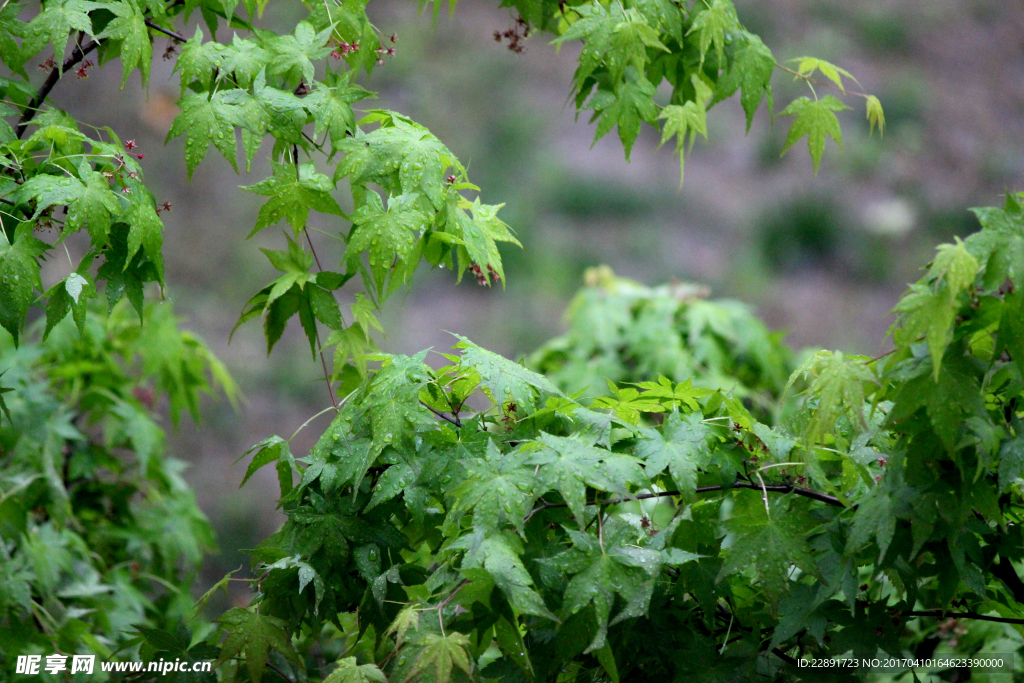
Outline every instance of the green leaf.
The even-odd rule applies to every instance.
[[[626,494],[628,485],[638,485],[647,480],[638,462],[634,457],[597,448],[573,438],[541,434],[538,444],[540,448],[527,454],[527,464],[539,466],[537,492],[541,493],[546,490],[556,490],[560,493],[579,524],[583,526],[586,487],[591,486],[601,491]]]
[[[664,108],[658,116],[658,119],[666,119],[659,148],[674,135],[677,141],[676,150],[680,158],[680,185],[682,185],[684,174],[684,151],[688,133],[691,146],[698,133],[706,139],[707,135],[705,106],[712,94],[711,89],[695,74],[692,79],[697,99],[682,105],[670,105]]]
[[[565,589],[562,607],[564,618],[577,613],[592,604],[598,630],[584,652],[598,651],[605,646],[609,620],[616,595],[620,595],[626,604],[611,623],[615,624],[628,618],[635,618],[646,613],[653,585],[646,572],[639,568],[628,547],[628,527],[611,517],[604,522],[603,541],[594,536],[569,529],[565,529],[572,541],[571,548],[543,562],[551,567],[572,577]]]
[[[351,103],[375,96],[357,84],[348,83],[353,72],[346,72],[335,78],[332,86],[321,84],[305,98],[304,102],[315,120],[315,135],[319,136],[328,133],[332,150],[339,150],[343,140],[355,131],[355,122]]]
[[[699,406],[697,399],[714,395],[714,390],[693,386],[691,377],[682,382],[673,385],[672,381],[662,375],[657,382],[646,381],[638,383],[637,386],[645,390],[644,398],[655,398],[668,406],[681,408],[685,406],[691,411],[697,410]]]
[[[468,339],[459,335],[454,335],[461,341],[452,348],[461,349],[461,366],[467,368],[472,368],[478,374],[487,394],[496,405],[502,408],[511,403],[524,410],[535,405],[534,392],[559,395],[563,393],[545,377],[499,355],[478,346]]]
[[[504,272],[500,254],[496,242],[500,241],[511,242],[518,246],[522,246],[512,234],[508,226],[497,217],[497,211],[505,204],[495,205],[483,205],[477,197],[471,207],[473,219],[469,219],[461,209],[457,210],[460,242],[460,254],[464,250],[469,262],[460,261],[460,278],[467,267],[474,263],[479,270],[478,282],[489,285],[492,277],[504,283]],[[441,235],[450,233],[434,233]]]
[[[762,100],[767,96],[769,113],[774,116],[770,81],[775,68],[775,58],[758,36],[748,33],[742,33],[744,41],[741,47],[736,50],[727,70],[718,79],[712,105],[733,95],[737,89],[742,89],[741,101],[746,117],[746,128],[749,133],[755,114]]]
[[[185,153],[189,180],[195,168],[205,156],[211,142],[231,164],[237,174],[236,144],[234,126],[239,124],[238,108],[234,106],[238,100],[237,91],[219,91],[210,98],[205,94],[190,94],[185,96],[179,104],[181,111],[175,119],[168,133],[168,141],[183,134],[187,137]]]
[[[826,135],[834,140],[842,148],[842,133],[838,119],[834,113],[849,108],[835,97],[830,95],[817,100],[801,97],[793,101],[781,112],[781,116],[796,116],[790,130],[782,154],[786,153],[791,146],[804,136],[808,136],[808,148],[813,162],[815,175],[817,174],[821,158],[825,149]]]
[[[625,81],[615,83],[614,93],[602,88],[593,95],[585,108],[595,110],[590,122],[598,121],[592,145],[610,131],[613,127],[618,126],[619,137],[623,144],[628,162],[633,143],[638,135],[643,122],[653,123],[658,114],[658,108],[653,99],[656,92],[655,87],[633,68],[626,72]]]
[[[244,654],[249,674],[254,683],[260,683],[267,663],[267,658],[272,648],[294,663],[299,664],[300,660],[287,633],[285,622],[275,617],[260,614],[236,607],[229,611],[216,620],[229,632],[214,667],[218,667],[239,654]]]
[[[451,492],[455,502],[446,525],[456,521],[463,515],[472,510],[474,526],[479,529],[500,529],[509,524],[522,531],[525,517],[537,496],[534,490],[535,476],[522,451],[502,455],[490,441],[484,457],[462,462],[468,473],[466,480]]]
[[[634,454],[643,461],[647,476],[652,479],[667,468],[679,489],[684,492],[690,491],[696,488],[698,471],[707,466],[711,456],[711,451],[707,441],[712,432],[702,421],[702,415],[698,413],[682,416],[677,412],[673,412],[665,419],[663,430],[645,429],[641,431],[641,437],[634,448]]]
[[[386,211],[379,195],[372,191],[367,194],[367,201],[353,213],[354,230],[350,238],[345,258],[352,268],[358,265],[358,258],[364,251],[368,253],[370,267],[378,293],[383,293],[385,282],[396,264],[406,262],[409,258],[418,234],[433,221],[418,203],[419,194],[406,194],[389,197]]]
[[[16,345],[28,310],[34,299],[34,291],[41,288],[39,259],[50,247],[33,236],[34,223],[27,222],[19,225],[15,231],[13,244],[9,243],[6,234],[0,229],[0,324],[13,336]]]
[[[240,486],[244,486],[250,477],[267,464],[275,463],[281,460],[293,461],[288,442],[277,436],[271,436],[254,445],[248,449],[242,457],[255,452]]]
[[[261,207],[254,229],[250,232],[249,237],[283,219],[291,226],[296,237],[305,228],[310,208],[323,213],[337,215],[343,214],[335,199],[330,195],[333,185],[328,177],[315,171],[313,163],[303,164],[297,170],[293,164],[272,162],[273,175],[254,185],[242,187],[244,190],[271,198]]]
[[[866,97],[866,118],[868,119],[870,127],[869,134],[872,134],[877,124],[880,136],[884,136],[885,122],[884,112],[880,101],[876,96],[870,95]]]
[[[726,32],[730,32],[739,27],[738,21],[735,10],[730,0],[713,0],[712,4],[703,3],[705,9],[698,4],[695,9],[701,7],[701,11],[695,14],[692,25],[686,35],[699,31],[700,66],[702,68],[708,50],[713,43],[716,51],[719,65],[723,65],[723,53],[726,42]]]
[[[163,238],[162,234],[163,224],[156,212],[152,197],[140,194],[134,194],[121,220],[129,226],[127,241],[127,255],[124,269],[127,270],[131,261],[140,249],[144,250],[147,258],[157,269],[158,281],[162,281],[163,272],[162,251]]]
[[[84,0],[51,0],[45,3],[43,10],[30,21],[27,27],[25,42],[23,49],[26,56],[35,54],[48,42],[52,42],[55,62],[63,59],[71,30],[83,31],[88,35],[93,35],[92,25],[88,13],[99,6],[95,3]]]
[[[197,24],[194,36],[181,47],[181,53],[176,62],[174,69],[180,71],[182,94],[186,91],[193,81],[197,81],[205,89],[209,89],[213,81],[216,71],[220,68],[225,50],[224,46],[214,40],[203,44],[204,36],[202,29]]]
[[[386,677],[375,664],[368,664],[358,665],[356,657],[348,657],[339,661],[337,667],[324,679],[323,683],[386,683]]]
[[[276,36],[265,44],[271,56],[268,66],[270,74],[283,76],[294,87],[301,82],[312,84],[314,80],[314,63],[324,59],[332,51],[328,41],[332,32],[331,26],[318,33],[307,21],[300,21],[296,27],[293,35]]]
[[[265,69],[271,58],[270,53],[254,41],[239,38],[236,33],[230,45],[222,46],[220,53],[220,68],[223,73],[231,75],[240,88],[246,89],[252,86],[259,73]]]
[[[818,400],[814,413],[807,427],[806,437],[809,443],[814,444],[826,433],[835,428],[836,419],[841,415],[849,415],[855,423],[865,428],[867,423],[864,417],[865,383],[877,383],[877,379],[869,367],[860,360],[847,358],[840,352],[821,351],[807,359],[793,374],[787,386],[791,386],[799,375],[811,380],[806,394]]]
[[[775,498],[766,504],[761,491],[741,491],[737,496],[736,514],[726,522],[726,528],[735,535],[735,541],[729,549],[727,559],[718,576],[718,580],[751,566],[756,567],[757,579],[771,601],[775,602],[783,594],[792,565],[812,576],[818,576],[818,571],[805,541],[807,534],[819,524],[800,507],[792,505],[788,497]]]
[[[619,389],[612,381],[608,380],[608,387],[614,396],[603,396],[596,398],[591,407],[596,408],[611,409],[616,416],[625,422],[635,425],[640,423],[641,413],[660,413],[665,411],[665,406],[655,397],[650,396],[646,393],[642,394],[635,389],[628,387]]]
[[[119,2],[102,5],[103,8],[113,13],[114,17],[96,37],[97,40],[110,39],[120,41],[120,53],[123,73],[122,90],[132,70],[139,68],[144,89],[148,84],[152,51],[148,29],[145,23],[145,9],[139,5],[139,0],[122,0]]]
[[[472,676],[472,664],[466,651],[470,645],[470,641],[464,634],[457,632],[450,632],[446,635],[430,634],[426,635],[422,641],[423,646],[412,669],[406,677],[403,683],[407,683],[429,668],[433,667],[433,682],[438,683],[449,683],[451,679],[451,674],[454,667],[458,667],[468,676]]]
[[[468,550],[461,564],[460,570],[466,577],[472,579],[477,575],[472,570],[482,571],[493,580],[495,585],[504,593],[510,604],[518,613],[544,617],[557,622],[557,618],[547,608],[542,598],[533,587],[533,582],[520,557],[524,551],[522,541],[510,531],[483,533],[482,527],[480,532],[466,536],[453,543],[451,547]]]
[[[799,62],[796,70],[798,75],[805,78],[810,78],[818,70],[823,75],[835,84],[841,92],[846,93],[845,87],[842,80],[844,76],[853,81],[859,85],[855,77],[847,71],[824,60],[807,56],[788,60],[791,62]]]

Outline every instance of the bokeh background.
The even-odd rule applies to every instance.
[[[451,272],[422,269],[410,294],[392,298],[385,313],[384,350],[405,353],[451,346],[453,331],[508,356],[523,355],[562,330],[561,315],[587,267],[606,263],[619,274],[651,285],[674,279],[707,283],[715,296],[744,299],[795,347],[824,347],[869,354],[884,350],[889,311],[938,243],[978,228],[967,207],[997,203],[1003,191],[1021,188],[1024,157],[1024,5],[1003,0],[934,0],[916,3],[877,0],[735,0],[742,21],[765,40],[780,62],[809,54],[830,60],[855,74],[866,91],[879,96],[887,112],[885,137],[869,136],[861,99],[846,99],[854,109],[842,115],[846,148],[840,153],[830,141],[819,175],[814,178],[804,142],[780,159],[789,123],[760,110],[748,136],[737,99],[716,106],[708,134],[687,157],[685,186],[678,188],[678,164],[670,148],[657,150],[658,132],[645,128],[627,165],[614,132],[591,147],[593,128],[567,102],[576,49],[567,45],[560,53],[542,36],[531,36],[519,55],[493,40],[493,33],[511,27],[515,16],[495,3],[464,0],[451,18],[417,14],[415,0],[371,2],[370,15],[383,34],[398,33],[397,55],[363,84],[380,95],[376,106],[398,110],[427,126],[463,160],[486,203],[507,203],[502,213],[525,247],[504,249],[507,288],[481,288],[469,278],[457,287]],[[297,329],[291,329],[268,360],[259,324],[252,322],[227,339],[244,302],[274,275],[257,246],[280,246],[284,239],[272,229],[245,243],[263,198],[238,190],[268,174],[265,148],[248,177],[238,175],[213,151],[186,184],[182,137],[163,145],[180,93],[172,62],[157,59],[148,93],[133,83],[120,92],[120,67],[91,70],[89,79],[61,82],[51,99],[84,122],[110,124],[123,139],[135,138],[158,202],[171,201],[174,211],[164,214],[168,293],[188,327],[203,336],[235,374],[247,400],[237,413],[224,402],[209,401],[203,424],[184,423],[171,435],[172,449],[192,465],[186,475],[218,531],[221,552],[206,563],[205,584],[248,561],[240,550],[254,546],[279,525],[274,476],[269,470],[239,490],[245,463],[233,464],[249,446],[274,432],[286,437],[329,403],[320,368]],[[263,25],[289,30],[300,17],[293,2],[269,3]],[[777,71],[775,101],[782,106],[807,88]],[[317,234],[320,258],[336,262],[341,252],[336,240]],[[305,454],[323,418],[293,441],[295,454]],[[340,219],[315,217],[313,227],[337,235]]]

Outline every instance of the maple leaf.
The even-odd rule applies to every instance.
[[[261,207],[255,226],[248,236],[251,237],[263,229],[276,223],[283,219],[291,226],[296,237],[305,228],[310,208],[322,213],[340,216],[344,214],[330,193],[333,188],[331,180],[326,176],[316,172],[314,163],[301,164],[297,170],[293,164],[271,161],[273,174],[255,185],[242,187],[244,190],[271,198]]]
[[[842,148],[842,133],[838,119],[834,112],[848,109],[848,107],[835,97],[829,95],[817,100],[801,97],[793,101],[781,112],[780,116],[796,116],[788,135],[782,154],[786,153],[791,146],[804,136],[808,136],[808,145],[816,176],[825,147],[826,135],[831,138]]]
[[[43,10],[30,21],[25,30],[26,36],[23,52],[26,56],[35,54],[48,42],[52,42],[56,61],[63,60],[70,32],[74,30],[82,31],[89,35],[93,35],[93,29],[88,13],[99,6],[95,3],[85,0],[50,0],[43,5]]]
[[[198,81],[202,87],[208,89],[212,83],[216,72],[220,67],[225,50],[224,46],[214,40],[203,44],[204,36],[201,28],[197,24],[194,36],[181,47],[181,53],[176,61],[174,71],[180,71],[181,88],[183,93],[193,81]]]
[[[357,657],[347,657],[339,661],[337,667],[324,679],[323,683],[386,683],[386,677],[375,664],[369,664],[357,665]]]
[[[751,566],[756,567],[757,578],[770,600],[775,601],[783,594],[791,566],[795,566],[811,576],[818,576],[818,570],[804,540],[810,531],[820,524],[800,508],[793,509],[788,498],[776,498],[766,505],[760,491],[743,491],[737,498],[736,514],[725,523],[727,529],[735,535],[735,541],[729,549],[727,559],[718,576],[718,580]]]
[[[449,167],[455,168],[455,176],[463,177],[466,171],[446,146],[425,128],[398,113],[382,110],[371,110],[358,124],[379,123],[380,127],[367,134],[358,129],[353,137],[341,141],[336,149],[346,155],[338,165],[334,177],[336,182],[347,176],[353,185],[363,185],[373,181],[393,194],[421,193],[428,198],[434,209],[440,211],[445,208],[445,197],[450,185],[445,179],[444,171]],[[396,184],[394,170],[398,168],[398,181]]]
[[[223,74],[232,76],[240,88],[249,88],[254,82],[259,73],[264,70],[270,61],[271,57],[270,53],[257,42],[239,38],[236,33],[230,45],[223,46],[218,57],[220,61],[219,67]]]
[[[238,99],[237,91],[219,91],[211,97],[199,93],[186,95],[179,104],[181,110],[169,130],[166,140],[170,140],[184,134],[186,138],[186,146],[187,178],[190,180],[195,167],[202,161],[211,142],[219,150],[237,172],[236,147],[234,128],[239,122],[239,111],[235,105]]]
[[[726,32],[731,31],[739,27],[735,9],[729,0],[714,0],[694,16],[692,25],[687,35],[699,30],[700,67],[702,68],[709,47],[713,44],[716,50],[719,68],[723,67],[723,53],[726,41]]]
[[[384,283],[392,273],[392,266],[397,262],[405,263],[410,257],[418,234],[431,224],[432,218],[419,203],[420,195],[416,193],[389,197],[387,209],[383,206],[380,196],[373,190],[366,193],[366,200],[352,215],[354,226],[344,258],[351,267],[358,267],[358,260],[363,251],[368,252],[369,264],[378,293],[384,293]]]
[[[607,380],[608,386],[614,396],[602,396],[595,399],[591,407],[596,408],[611,409],[616,416],[627,423],[635,425],[640,423],[640,413],[659,413],[665,411],[665,407],[656,397],[650,396],[648,392],[642,394],[637,390],[630,387],[618,388],[611,380]]]
[[[629,160],[631,149],[644,121],[652,124],[658,113],[658,108],[653,99],[656,92],[655,87],[642,75],[634,69],[627,69],[624,81],[615,83],[614,91],[599,89],[590,99],[585,108],[595,110],[590,122],[598,121],[592,146],[614,127],[618,127],[619,136],[625,150],[627,162]]]
[[[541,597],[533,587],[533,581],[520,558],[524,551],[522,541],[510,531],[485,533],[482,529],[476,533],[462,537],[450,546],[454,549],[463,549],[467,551],[460,565],[460,572],[470,580],[476,580],[481,577],[489,577],[505,595],[513,609],[520,613],[543,617],[556,621],[556,616],[549,611]]]
[[[692,383],[692,378],[688,378],[683,382],[673,385],[672,381],[663,376],[659,376],[658,382],[647,381],[638,383],[635,385],[645,390],[644,398],[656,398],[668,406],[681,408],[685,405],[691,411],[697,410],[699,406],[697,399],[713,395],[714,391],[706,388],[694,387]]]
[[[466,651],[471,644],[469,640],[464,634],[457,632],[451,632],[445,635],[427,634],[422,641],[422,648],[415,663],[402,683],[407,683],[415,678],[429,667],[433,666],[434,683],[450,683],[453,667],[458,667],[468,676],[472,676],[472,663]]]
[[[34,289],[41,289],[39,258],[50,246],[33,236],[34,223],[26,222],[21,224],[15,229],[13,243],[9,242],[5,233],[0,229],[0,323],[12,336],[16,346],[19,340],[19,334],[29,307],[34,299]]]
[[[534,488],[536,478],[533,471],[526,466],[531,464],[521,450],[502,455],[493,443],[489,441],[484,457],[463,461],[468,477],[450,493],[455,500],[445,524],[447,529],[457,529],[456,522],[466,513],[472,510],[474,526],[479,529],[500,529],[503,525],[511,524],[521,531],[524,524],[523,520],[530,509],[536,496]]]
[[[666,119],[659,148],[674,135],[677,139],[676,150],[680,160],[680,187],[683,183],[684,171],[684,151],[687,137],[689,133],[691,150],[693,142],[698,134],[707,139],[706,116],[706,104],[713,94],[711,90],[696,74],[691,78],[696,94],[696,100],[688,102],[683,105],[670,105],[664,108],[657,118]]]
[[[497,217],[497,211],[505,205],[483,205],[477,197],[471,206],[472,220],[461,209],[457,209],[460,261],[459,276],[460,280],[467,267],[474,264],[480,269],[483,277],[489,281],[488,275],[492,273],[505,286],[505,278],[500,254],[496,243],[500,241],[509,242],[521,247],[521,243],[513,236],[508,226]]]
[[[503,407],[510,402],[525,410],[535,404],[534,392],[561,395],[561,391],[545,377],[499,355],[478,346],[468,339],[459,335],[453,335],[461,341],[452,348],[462,349],[461,364],[463,368],[472,368],[480,377],[481,384],[485,387],[486,392],[496,406]]]
[[[627,493],[627,485],[638,485],[647,480],[636,458],[592,446],[577,439],[542,433],[536,443],[538,447],[527,454],[527,464],[539,466],[536,491],[557,490],[582,527],[586,487],[591,486],[601,491]]]
[[[826,433],[834,428],[836,419],[843,414],[849,414],[857,424],[866,427],[863,409],[865,400],[864,384],[869,383],[877,384],[877,379],[872,371],[861,359],[847,358],[840,352],[821,351],[810,357],[794,371],[787,386],[791,386],[797,377],[813,378],[807,391],[808,395],[818,399],[814,414],[807,427],[807,440],[814,444]]]
[[[115,15],[101,32],[95,36],[97,40],[111,38],[120,42],[120,55],[123,73],[122,84],[123,89],[132,70],[139,68],[143,87],[148,86],[152,50],[152,46],[145,20],[145,8],[140,6],[138,0],[122,0],[102,7]]]
[[[775,68],[775,58],[759,37],[753,34],[742,32],[743,43],[734,53],[728,68],[718,79],[712,105],[733,95],[737,89],[742,89],[741,101],[746,117],[746,128],[749,133],[755,114],[762,100],[767,97],[769,113],[774,117],[770,80]]]
[[[870,95],[866,99],[866,117],[869,122],[869,134],[872,134],[877,124],[880,136],[884,136],[885,122],[884,112],[880,101],[876,96]]]
[[[329,41],[333,27],[328,27],[318,33],[310,23],[302,21],[297,24],[293,35],[276,36],[264,43],[271,56],[268,66],[271,74],[282,75],[293,87],[301,83],[310,84],[314,83],[315,63],[323,59],[331,52]]]
[[[301,661],[293,647],[287,632],[285,622],[277,618],[260,614],[236,607],[228,611],[217,620],[229,632],[223,645],[219,656],[214,666],[218,667],[237,655],[244,654],[248,671],[254,683],[260,683],[262,678],[271,649],[275,650],[297,665],[301,665]]]
[[[844,69],[824,60],[817,58],[807,56],[788,60],[791,62],[799,62],[796,70],[799,77],[810,78],[818,70],[823,75],[835,84],[841,92],[846,93],[845,87],[841,77],[845,77],[860,85],[854,76]]]
[[[645,429],[641,431],[641,437],[634,448],[634,455],[643,460],[647,476],[652,479],[667,468],[678,488],[684,493],[696,489],[698,471],[707,465],[712,454],[707,441],[712,432],[702,421],[702,416],[699,412],[684,416],[673,410],[665,420],[663,430]]]
[[[33,175],[20,187],[16,196],[18,201],[36,200],[36,211],[34,217],[38,217],[48,207],[66,204],[69,208],[65,231],[62,239],[85,226],[89,232],[93,246],[98,249],[106,245],[112,218],[121,215],[122,207],[117,195],[110,191],[108,181],[83,161],[78,168],[79,178],[71,176]]]
[[[338,75],[330,74],[326,84],[321,84],[305,98],[304,103],[314,117],[316,137],[328,132],[332,149],[338,150],[343,140],[355,130],[355,123],[351,103],[376,96],[357,84],[350,84],[351,72]]]
[[[562,611],[565,616],[573,615],[592,603],[598,629],[584,653],[593,652],[604,647],[612,608],[617,593],[627,604],[611,624],[646,613],[653,585],[646,572],[636,566],[635,558],[623,547],[628,541],[629,527],[610,517],[604,524],[603,541],[593,536],[570,529],[565,529],[572,542],[572,548],[541,562],[571,577],[563,595]]]

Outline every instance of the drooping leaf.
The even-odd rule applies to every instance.
[[[825,148],[826,136],[830,137],[842,148],[842,131],[837,117],[834,112],[841,111],[849,108],[835,97],[829,95],[814,101],[806,97],[801,97],[793,101],[781,112],[781,116],[796,116],[791,127],[782,153],[785,154],[791,146],[806,135],[808,139],[808,148],[813,162],[815,175],[817,174],[822,156]]]

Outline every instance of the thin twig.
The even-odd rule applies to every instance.
[[[338,411],[339,407],[333,388],[331,378],[326,365],[326,361],[324,356],[322,342],[321,344],[318,328],[315,335],[315,337],[322,365],[330,396],[334,409]],[[320,263],[307,230],[304,227],[303,231],[306,237],[319,272],[323,271]]]
[[[444,420],[457,427],[461,427],[461,424],[457,422],[443,413],[435,409],[420,399],[420,403],[438,417]]]
[[[763,485],[737,481],[730,486],[719,485],[698,487],[693,492],[702,493],[726,490],[737,488],[749,489],[766,492],[791,493],[806,497],[838,507],[847,507],[838,498],[813,490],[788,484],[768,485]],[[585,505],[609,505],[632,501],[684,495],[679,489],[654,493],[639,494],[604,500],[587,501]],[[531,511],[530,516],[546,508],[561,507],[567,507],[567,503],[546,503]]]
[[[99,45],[98,41],[90,39],[89,43],[85,45],[78,44],[68,59],[64,61],[62,65],[53,67],[33,99],[24,110],[16,128],[16,135],[19,139],[23,136],[28,124],[35,116],[49,93],[57,83],[63,73],[84,59],[86,55],[96,49]],[[79,42],[84,36],[84,32],[79,32]]]
[[[175,32],[164,28],[154,23],[154,22],[147,18],[145,21],[146,26],[154,30],[164,34],[173,39],[179,42],[185,43],[188,40],[183,36]]]
[[[906,616],[921,617],[954,618],[959,618],[977,620],[1020,625],[1024,625],[1024,619],[1019,619],[989,616],[971,612],[962,612],[958,613],[939,610],[927,610],[925,611],[905,611],[901,613]]]

